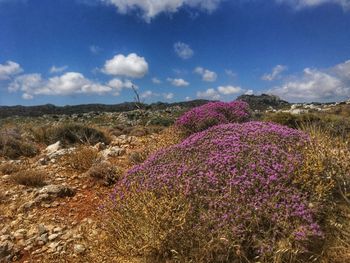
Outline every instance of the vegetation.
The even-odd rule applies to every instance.
[[[51,144],[60,141],[65,145],[84,144],[88,144],[93,145],[99,142],[102,142],[108,144],[111,139],[107,136],[105,132],[99,129],[94,127],[81,124],[68,123],[52,127],[50,126],[43,126],[33,129],[32,131],[37,141],[42,142],[46,144]]]
[[[214,102],[208,103],[202,106],[194,108],[181,116],[176,122],[177,128],[181,130],[184,134],[189,135],[209,128],[210,127],[221,124],[237,122],[243,122],[248,120],[250,116],[249,106],[246,102],[240,101],[229,102],[231,103],[219,102]]]
[[[66,157],[65,162],[68,166],[77,171],[81,172],[85,172],[90,169],[90,168],[97,160],[98,155],[98,151],[94,148],[86,146],[80,146]]]
[[[45,180],[47,176],[46,175],[43,171],[39,170],[31,169],[23,169],[18,172],[12,175],[11,176],[11,180],[16,183],[22,185],[33,187],[40,187],[46,185],[46,184]]]
[[[14,163],[5,163],[1,165],[0,166],[0,173],[5,174],[12,174],[18,171],[19,171],[20,168],[18,164]]]
[[[6,157],[4,158],[16,159],[22,156],[27,157],[31,157],[35,156],[38,152],[38,150],[34,145],[23,138],[19,130],[15,127],[11,127],[7,128],[4,128],[0,130],[0,156]]]
[[[114,166],[107,162],[101,162],[93,165],[87,172],[88,176],[104,185],[109,186],[114,184],[119,180],[121,176],[121,172]]]
[[[47,177],[44,172],[35,168],[23,169],[24,160],[12,162],[6,160],[33,156],[47,145],[59,141],[72,149],[64,149],[63,157],[54,157],[68,174],[83,173],[96,184],[86,184],[91,190],[95,187],[105,193],[111,190],[100,186],[116,186],[102,207],[101,220],[107,228],[108,244],[103,244],[110,253],[124,257],[127,263],[135,258],[142,258],[143,262],[175,263],[196,262],[200,263],[257,262],[265,263],[308,262],[337,263],[350,262],[350,148],[348,143],[350,138],[350,113],[348,105],[340,105],[327,111],[306,113],[296,115],[284,112],[251,114],[247,103],[238,101],[229,103],[213,102],[193,109],[178,118],[174,125],[170,125],[179,112],[156,115],[148,114],[146,109],[142,116],[132,111],[125,115],[126,122],[120,122],[109,116],[101,117],[101,125],[97,126],[90,123],[57,121],[54,125],[42,121],[11,124],[2,124],[0,140],[0,174],[8,176],[12,183],[33,187],[45,186]],[[106,157],[98,152],[111,147],[123,147],[127,155],[111,157]],[[29,159],[25,167],[35,167],[40,157]],[[0,203],[5,204],[11,195],[0,193]],[[125,134],[139,138],[115,137]],[[115,141],[109,145],[109,133]],[[99,142],[101,147],[91,147]]]

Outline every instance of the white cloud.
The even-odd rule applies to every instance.
[[[243,92],[243,89],[241,87],[228,85],[226,86],[219,86],[217,89],[220,94],[227,95],[237,94]]]
[[[174,94],[172,93],[164,93],[163,95],[164,99],[169,100],[173,99],[174,98]]]
[[[60,67],[56,67],[54,64],[50,69],[50,71],[49,69],[50,73],[54,74],[55,73],[60,73],[64,71],[69,67],[66,65]]]
[[[208,82],[212,82],[216,80],[217,78],[217,74],[214,72],[207,69],[201,68],[203,67],[196,67],[194,71],[196,73],[202,76],[202,80]]]
[[[102,51],[102,47],[101,49],[100,47],[95,45],[93,45],[89,46],[89,48],[90,52],[96,55],[97,54],[101,52]]]
[[[237,75],[234,71],[229,69],[225,69],[225,71],[226,75],[232,78],[236,78],[237,76]]]
[[[278,78],[279,78],[281,73],[287,70],[287,67],[283,65],[279,65],[275,66],[272,70],[272,72],[268,74],[264,74],[262,77],[263,80],[268,81],[272,81]]]
[[[6,63],[2,64],[0,64],[0,80],[5,80],[10,79],[10,77],[19,73],[23,71],[23,70],[19,64],[15,62],[11,61],[7,61]]]
[[[144,99],[154,96],[154,93],[152,91],[148,90],[144,92],[139,96]]]
[[[8,88],[9,92],[22,92],[22,97],[26,99],[31,99],[35,96],[40,95],[63,95],[61,96],[77,94],[96,94],[101,95],[109,93],[113,93],[115,95],[119,95],[119,92],[124,88],[131,88],[132,82],[128,80],[124,81],[117,79],[113,79],[106,84],[102,84],[98,82],[85,78],[83,74],[76,72],[68,72],[60,76],[55,76],[45,80],[40,74],[27,74],[16,77],[10,84]]]
[[[130,89],[133,87],[136,89],[138,89],[138,86],[133,83],[129,80],[127,80],[123,81],[117,78],[114,78],[108,82],[108,86],[114,89],[114,95],[117,96],[119,95],[121,91],[125,88]]]
[[[191,97],[187,96],[185,98],[186,101],[190,101],[191,99]]]
[[[177,12],[180,8],[184,6],[188,6],[194,8],[198,8],[205,11],[210,12],[214,11],[218,6],[222,0],[126,0],[99,0],[108,4],[113,5],[117,8],[118,12],[122,14],[126,14],[135,10],[141,11],[143,17],[146,22],[150,22],[152,18],[163,12],[168,13],[173,13]]]
[[[134,53],[132,53],[127,56],[125,56],[121,54],[119,54],[115,56],[111,59],[106,61],[103,69],[102,70],[103,73],[110,75],[117,75],[131,77],[136,78],[140,78],[147,74],[148,70],[148,64],[144,57],[141,57]]]
[[[155,84],[161,84],[162,82],[162,81],[155,77],[153,79],[152,77],[152,82]]]
[[[350,7],[350,1],[348,0],[274,0],[278,3],[287,4],[298,10],[301,9],[310,7],[314,7],[319,6],[325,4],[334,4],[339,5],[345,10],[349,9]]]
[[[214,100],[219,100],[221,97],[219,93],[214,89],[212,88],[207,89],[206,91],[202,92],[198,91],[197,93],[197,97],[200,98]]]
[[[168,80],[173,86],[180,87],[188,86],[189,84],[190,83],[185,80],[181,78],[167,78],[167,82]]]
[[[243,94],[248,95],[253,95],[254,93],[255,92],[251,89],[248,90]]]
[[[281,85],[268,90],[268,92],[279,96],[285,99],[293,101],[332,101],[346,99],[350,98],[350,60],[337,65],[329,69],[324,70],[305,68],[301,76],[294,76],[287,80]]]
[[[34,90],[41,87],[42,86],[44,81],[43,80],[40,74],[27,74],[16,77],[10,84],[8,88],[9,91],[12,92],[21,91],[28,95],[30,93]]]
[[[184,59],[188,59],[192,57],[194,53],[194,52],[190,47],[189,45],[182,42],[178,42],[174,44],[174,50],[177,55],[181,58]]]

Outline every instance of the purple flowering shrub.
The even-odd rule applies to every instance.
[[[187,135],[207,129],[210,127],[220,124],[232,123],[237,122],[243,122],[249,120],[250,114],[249,106],[246,102],[240,101],[234,101],[229,103],[221,102],[211,102],[201,106],[196,107],[185,113],[177,120],[175,125]]]
[[[178,144],[157,152],[142,164],[134,167],[128,173],[118,184],[111,199],[113,204],[109,210],[114,223],[111,233],[118,251],[123,254],[150,257],[169,258],[176,262],[278,262],[294,262],[293,259],[304,256],[312,250],[310,244],[323,238],[318,219],[322,206],[314,201],[313,193],[304,191],[295,180],[299,167],[303,165],[302,149],[308,145],[310,139],[305,133],[276,124],[259,122],[248,122],[243,124],[235,123],[218,125],[193,135]]]

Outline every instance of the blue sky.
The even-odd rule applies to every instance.
[[[0,0],[0,105],[33,105],[49,103],[60,105],[88,103],[104,103],[111,104],[133,100],[131,85],[137,87],[145,102],[162,101],[180,101],[201,98],[229,101],[242,94],[272,93],[290,101],[334,101],[348,99],[350,95],[350,0],[342,0],[161,0]]]

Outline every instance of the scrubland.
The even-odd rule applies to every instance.
[[[191,109],[169,109],[155,113],[139,110],[130,112],[68,117],[9,118],[1,120],[0,145],[0,261],[45,262],[264,262],[350,262],[350,147],[350,111],[346,104],[325,113],[318,112],[296,115],[285,113],[254,113],[244,101],[229,102],[213,102]]]

